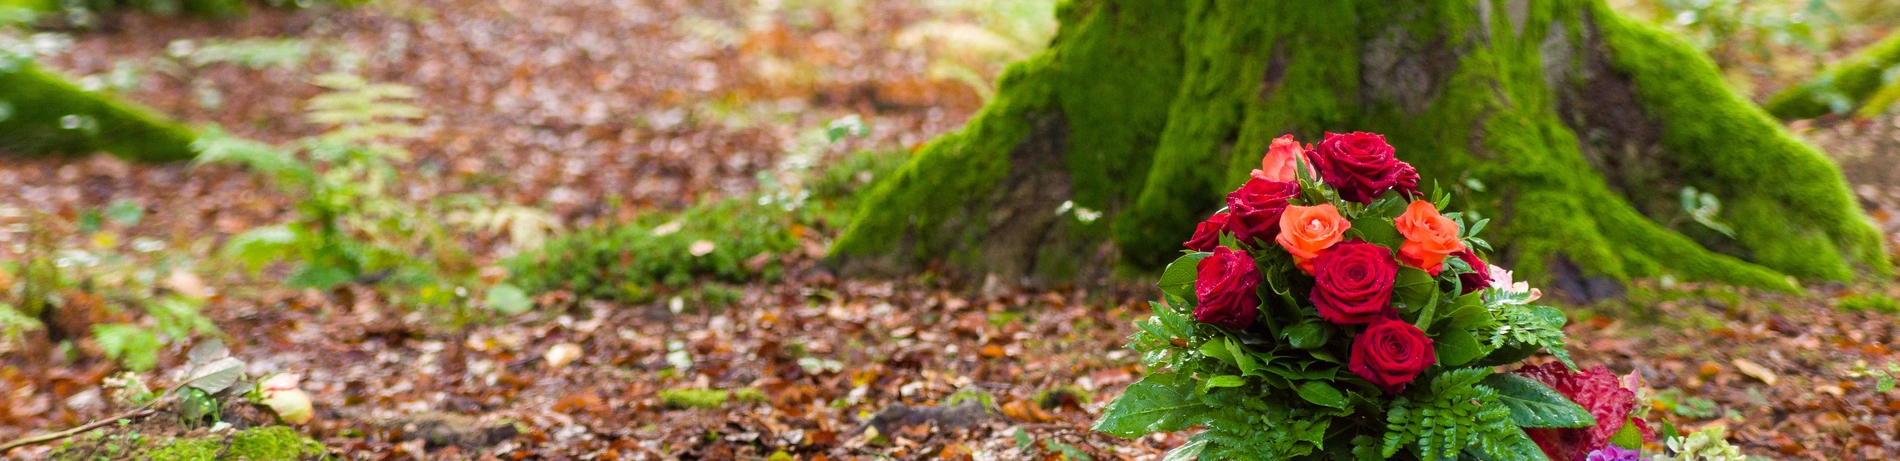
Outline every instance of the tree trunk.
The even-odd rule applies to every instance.
[[[196,156],[190,147],[196,136],[190,129],[162,118],[141,107],[122,102],[108,95],[84,90],[68,82],[60,75],[44,71],[23,60],[14,60],[0,51],[0,156],[83,155],[104,151],[128,160],[157,162],[188,160]]]
[[[872,190],[832,254],[849,271],[910,269],[935,262],[961,270],[1029,280],[1062,279],[1116,265],[1151,269],[1171,259],[1194,228],[1256,167],[1271,139],[1287,132],[1312,143],[1328,130],[1381,132],[1429,180],[1460,193],[1455,205],[1497,219],[1490,233],[1502,253],[1492,256],[1537,279],[1564,273],[1617,280],[1658,274],[1793,290],[1789,276],[1830,280],[1851,279],[1856,264],[1883,274],[1891,271],[1877,230],[1859,213],[1838,168],[1725,85],[1709,60],[1686,44],[1647,24],[1621,17],[1597,0],[1268,1],[1260,0],[1072,0],[1058,9],[1061,29],[1047,52],[1011,67],[999,81],[999,94],[965,128],[926,145],[904,168]],[[1688,186],[1718,198],[1733,237],[1696,222],[1676,198]]]
[[[1772,96],[1763,106],[1774,116],[1788,120],[1813,118],[1832,113],[1844,113],[1867,104],[1869,115],[1876,115],[1900,97],[1900,84],[1894,83],[1886,73],[1900,63],[1900,34],[1892,34],[1882,40],[1859,50],[1849,57],[1829,66],[1824,72],[1807,82],[1781,91]]]

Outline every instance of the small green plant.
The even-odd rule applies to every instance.
[[[1653,402],[1658,403],[1669,411],[1679,416],[1698,419],[1712,419],[1722,416],[1721,409],[1711,400],[1688,395],[1683,390],[1676,388],[1669,388],[1659,392],[1652,397]]]
[[[1875,391],[1882,393],[1889,392],[1895,388],[1897,380],[1900,380],[1900,363],[1890,363],[1884,368],[1868,367],[1866,363],[1862,362],[1854,365],[1847,374],[1848,377],[1855,378],[1871,377],[1876,379]]]
[[[1748,459],[1742,455],[1738,447],[1731,445],[1724,437],[1725,428],[1718,426],[1711,426],[1688,436],[1669,438],[1666,442],[1666,454],[1656,455],[1653,459],[1657,461],[1744,461]]]
[[[663,406],[670,409],[717,409],[724,405],[730,398],[730,394],[727,390],[713,389],[665,389],[660,391],[658,395]]]
[[[286,282],[295,287],[329,289],[350,283],[379,287],[400,304],[448,308],[458,323],[480,315],[464,306],[484,306],[505,314],[522,312],[530,302],[520,289],[482,279],[477,261],[461,244],[468,232],[506,232],[517,245],[535,244],[558,226],[547,213],[523,207],[488,207],[481,197],[456,196],[420,203],[400,198],[396,192],[401,180],[397,167],[411,155],[396,142],[416,134],[415,120],[424,116],[422,109],[409,103],[418,93],[408,86],[371,83],[350,74],[330,74],[318,77],[316,83],[328,91],[309,101],[308,120],[331,128],[324,133],[280,147],[212,133],[196,144],[200,163],[226,163],[244,166],[268,177],[281,190],[297,200],[297,217],[290,222],[256,228],[231,238],[219,253],[257,272],[274,262],[287,261],[293,266]],[[483,303],[474,298],[477,294],[494,297]]]
[[[1888,314],[1900,314],[1900,301],[1883,294],[1873,293],[1875,294],[1855,294],[1840,299],[1837,305],[1839,309],[1849,312],[1857,312],[1870,311]]]

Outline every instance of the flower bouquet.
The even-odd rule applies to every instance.
[[[1125,438],[1205,426],[1166,459],[1337,459],[1634,460],[1643,443],[1654,439],[1637,402],[1635,377],[1619,378],[1601,367],[1578,371],[1564,349],[1564,312],[1532,304],[1541,294],[1497,266],[1488,265],[1478,251],[1491,249],[1478,235],[1488,221],[1442,211],[1449,197],[1421,194],[1417,170],[1397,158],[1382,136],[1368,133],[1327,134],[1317,147],[1301,145],[1288,135],[1273,142],[1260,170],[1227,197],[1226,208],[1198,226],[1186,254],[1167,267],[1159,284],[1165,296],[1129,343],[1151,372],[1109,405],[1093,429]],[[1560,362],[1496,372],[1543,350]]]

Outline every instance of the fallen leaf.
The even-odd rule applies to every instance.
[[[579,346],[571,343],[560,343],[549,348],[544,357],[550,367],[555,368],[562,368],[577,359],[582,355],[582,351]]]
[[[704,256],[711,253],[715,250],[715,245],[713,242],[706,240],[700,240],[692,243],[689,247],[689,253],[694,256]]]
[[[210,296],[210,292],[202,278],[191,272],[183,270],[173,270],[164,281],[166,287],[183,296],[194,299],[204,299]]]
[[[1025,400],[1016,400],[1005,404],[1000,408],[1007,417],[1021,421],[1035,423],[1049,422],[1057,419],[1057,417],[1046,412],[1033,402]]]
[[[1763,366],[1748,360],[1738,358],[1730,362],[1743,374],[1757,379],[1771,386],[1776,384],[1778,377],[1773,371]]]

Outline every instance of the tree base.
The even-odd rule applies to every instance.
[[[1728,87],[1708,58],[1656,28],[1620,17],[1598,1],[1481,1],[1467,8],[1447,2],[1375,2],[1075,0],[1058,10],[1063,29],[1049,51],[1006,72],[996,100],[964,130],[933,142],[867,199],[832,253],[849,267],[889,271],[946,263],[960,270],[1040,278],[1062,275],[1045,267],[1101,266],[1099,242],[1112,241],[1126,267],[1153,268],[1172,258],[1185,238],[1258,163],[1270,140],[1286,132],[1314,142],[1327,130],[1385,133],[1401,157],[1465,199],[1458,206],[1497,220],[1501,255],[1491,255],[1534,279],[1547,277],[1559,260],[1571,260],[1580,276],[1619,279],[1663,275],[1798,291],[1790,276],[1821,280],[1851,279],[1856,265],[1884,275],[1891,272],[1879,234],[1859,212],[1838,169]],[[1722,212],[1699,220],[1676,199],[1689,186],[1720,201]],[[1056,213],[1064,202],[1105,214],[1092,222]]]

